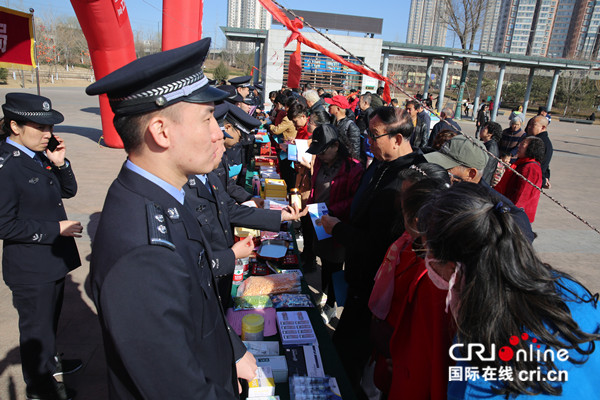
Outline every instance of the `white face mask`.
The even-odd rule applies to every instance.
[[[459,262],[456,263],[455,269],[448,282],[437,273],[431,264],[437,260],[430,256],[426,256],[425,261],[426,268],[428,272],[429,277],[435,286],[441,290],[447,290],[448,292],[446,299],[446,307],[445,311],[447,314],[449,306],[455,316],[458,309],[458,290],[455,286],[458,274],[462,271],[463,264]]]

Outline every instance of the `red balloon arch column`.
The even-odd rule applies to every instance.
[[[133,35],[127,11],[124,0],[70,0],[87,41],[96,80],[100,79],[115,70],[132,61],[136,58]],[[163,50],[167,50],[197,41],[201,38],[203,0],[163,0]],[[122,142],[113,125],[113,114],[106,95],[101,95],[99,99],[104,141],[107,146],[115,148],[123,148]]]
[[[163,0],[163,23],[162,50],[165,51],[195,42],[202,38],[203,0]]]
[[[70,0],[87,41],[96,80],[97,80],[135,59],[136,57],[132,30],[123,0]],[[100,107],[104,141],[108,147],[122,148],[123,144],[113,125],[113,114],[110,108],[106,95],[100,95]]]

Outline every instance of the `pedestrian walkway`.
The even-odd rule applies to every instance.
[[[84,88],[43,88],[42,95],[52,98],[54,107],[65,115],[65,122],[55,128],[55,133],[66,140],[67,156],[71,162],[79,184],[77,197],[64,201],[70,219],[80,220],[85,227],[84,236],[77,242],[83,265],[67,277],[65,300],[58,335],[59,352],[64,352],[66,358],[78,357],[84,360],[84,367],[81,371],[65,378],[66,383],[78,391],[77,399],[92,400],[107,400],[105,363],[99,325],[89,293],[88,277],[91,243],[108,187],[117,174],[126,155],[123,150],[105,148],[97,145],[101,134],[100,118],[97,98],[85,96]],[[554,146],[554,155],[551,165],[551,194],[596,226],[600,226],[600,158],[600,126],[579,126],[553,121],[548,129]],[[538,235],[535,245],[544,261],[569,272],[581,280],[593,291],[600,291],[600,271],[596,262],[600,257],[600,235],[594,232],[542,196],[533,228]],[[19,362],[17,316],[12,304],[10,290],[0,282],[0,400],[25,400],[24,389]],[[475,124],[464,120],[459,122],[467,134],[474,135]],[[1,89],[0,99],[3,103],[6,89]],[[506,128],[506,121],[498,121]]]

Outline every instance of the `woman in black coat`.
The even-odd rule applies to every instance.
[[[50,100],[44,97],[23,93],[8,93],[2,107],[4,116],[0,146],[0,237],[3,241],[2,267],[4,280],[13,293],[13,303],[19,314],[20,347],[23,375],[27,383],[27,399],[64,399],[72,397],[63,384],[56,381],[53,376],[71,372],[82,367],[79,360],[61,360],[56,353],[56,331],[63,298],[65,277],[68,272],[81,265],[74,237],[81,237],[82,229],[80,222],[68,220],[61,198],[72,198],[77,192],[77,184],[69,162],[65,157],[65,144],[61,138],[52,135],[53,125],[64,120],[63,115],[52,109]]]

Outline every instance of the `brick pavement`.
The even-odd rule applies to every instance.
[[[64,201],[70,219],[80,220],[85,228],[85,236],[77,241],[83,265],[67,277],[65,300],[58,335],[58,348],[68,357],[82,358],[85,364],[83,370],[65,378],[66,383],[78,391],[77,399],[102,400],[107,398],[102,342],[94,306],[90,299],[86,282],[89,269],[90,244],[108,186],[115,177],[125,157],[125,153],[121,150],[100,147],[97,143],[102,133],[97,99],[86,96],[82,88],[43,88],[42,94],[51,98],[55,107],[65,115],[64,123],[56,127],[55,132],[67,141],[67,157],[71,160],[79,185],[77,197]],[[555,149],[551,180],[553,187],[549,192],[596,226],[600,226],[600,132],[600,126],[574,125],[559,122],[555,117],[548,130]],[[596,267],[600,254],[600,234],[595,233],[542,196],[533,229],[539,235],[534,244],[543,260],[558,268],[566,270],[581,280],[593,291],[600,291],[600,269]],[[0,399],[23,400],[25,396],[19,361],[17,315],[12,305],[10,290],[0,282]],[[476,129],[472,122],[460,122],[465,132],[472,135]],[[507,116],[500,116],[499,121],[503,126],[507,126]],[[3,103],[7,89],[0,89],[0,99]]]

